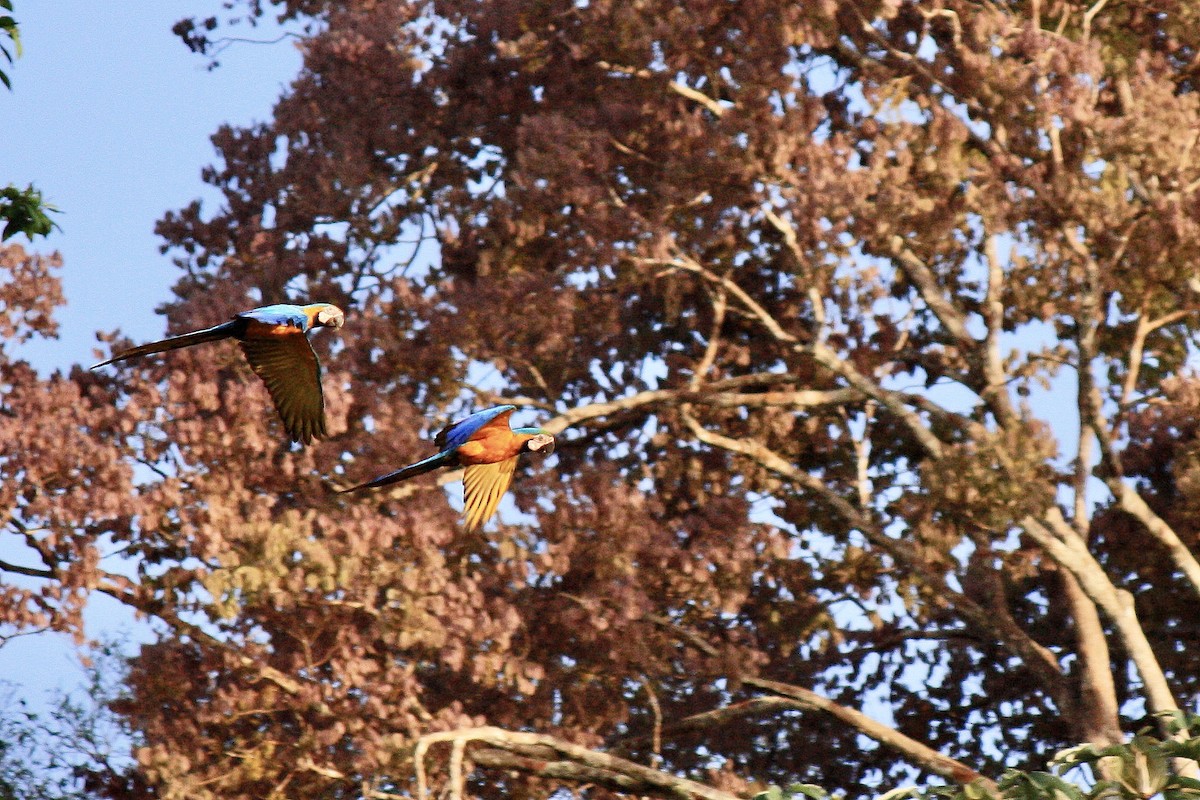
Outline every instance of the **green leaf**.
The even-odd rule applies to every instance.
[[[58,225],[49,217],[48,213],[57,213],[58,209],[43,200],[41,192],[30,186],[22,191],[12,184],[0,191],[0,221],[6,221],[3,230],[0,234],[0,242],[22,232],[31,240],[36,236],[48,236]]]
[[[1161,792],[1166,800],[1197,800],[1200,796],[1200,780],[1188,777],[1175,775],[1171,777]]]

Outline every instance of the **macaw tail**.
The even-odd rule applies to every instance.
[[[395,483],[430,472],[441,467],[451,466],[455,464],[454,452],[445,451],[367,482],[347,489],[339,490],[339,493],[346,493],[368,488],[377,488]]]
[[[236,322],[229,322],[217,326],[142,345],[128,349],[116,354],[109,359],[93,365],[90,369],[96,369],[103,366],[137,357],[191,346],[203,343],[229,338],[235,335]]]

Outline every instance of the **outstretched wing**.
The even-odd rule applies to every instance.
[[[500,462],[467,466],[464,472],[464,510],[466,518],[466,530],[471,531],[481,526],[495,514],[501,498],[511,484],[517,461],[517,456]]]
[[[435,445],[441,449],[446,450],[457,448],[472,438],[483,428],[491,426],[501,426],[507,431],[509,427],[509,418],[516,407],[506,404],[482,410],[474,413],[465,418],[446,427],[435,436]]]
[[[326,435],[320,365],[317,357],[303,332],[298,327],[289,332],[244,339],[240,345],[248,361],[257,375],[264,381],[276,409],[291,439],[306,444]]]

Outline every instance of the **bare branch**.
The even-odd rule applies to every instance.
[[[230,654],[241,667],[274,684],[290,695],[301,694],[302,682],[237,650],[235,645],[221,640],[210,634],[197,625],[185,621],[176,614],[173,608],[136,592],[123,590],[112,585],[102,584],[95,589],[146,615],[156,617],[169,625],[180,634],[188,636],[211,647],[215,650]],[[326,713],[332,713],[320,702],[319,707]]]
[[[0,560],[0,571],[5,572],[46,579],[52,579],[56,577],[55,573],[48,569],[25,567],[13,564],[6,561]]]
[[[720,332],[725,320],[727,309],[727,299],[726,292],[723,287],[719,287],[712,301],[713,311],[713,321],[705,350],[700,362],[693,372],[689,385],[691,389],[695,390],[699,388],[715,361],[720,342]]]
[[[464,755],[469,744],[484,744],[489,748],[471,750],[469,756],[476,764],[518,770],[545,777],[595,782],[619,791],[686,800],[693,798],[704,800],[739,800],[736,795],[622,758],[564,741],[548,735],[510,731],[494,727],[479,727],[427,734],[419,739],[414,752],[419,800],[428,799],[428,786],[423,762],[431,746],[441,743],[463,748]],[[461,785],[450,787],[452,793],[461,791]]]
[[[755,384],[764,385],[795,381],[794,377],[776,373],[761,373],[755,376],[746,376],[704,385],[699,388],[650,390],[614,400],[592,403],[574,408],[557,416],[541,425],[548,433],[557,434],[569,427],[590,420],[655,405],[663,406],[689,404],[722,407],[761,406],[784,406],[794,408],[812,408],[842,405],[861,398],[860,393],[846,389],[818,390],[775,391],[753,393],[722,392],[722,388],[737,388]]]
[[[1159,541],[1167,550],[1175,564],[1189,581],[1196,592],[1200,594],[1200,562],[1170,525],[1151,509],[1135,488],[1124,480],[1117,478],[1109,481],[1109,486],[1117,496],[1121,509],[1139,521],[1153,537]]]
[[[1128,408],[1136,388],[1144,356],[1145,341],[1149,334],[1163,327],[1182,320],[1196,311],[1188,309],[1180,309],[1153,320],[1149,320],[1143,315],[1139,315],[1137,324],[1130,347],[1127,372],[1122,386],[1121,403],[1122,408]]]
[[[770,693],[776,696],[753,699],[688,717],[666,726],[665,732],[673,734],[681,732],[711,729],[741,717],[765,715],[790,709],[813,710],[828,714],[846,725],[891,748],[919,767],[961,784],[979,781],[994,789],[992,782],[973,769],[952,758],[948,757],[855,709],[837,703],[805,688],[752,676],[742,676],[741,683]],[[719,652],[698,634],[681,628],[665,617],[653,617],[649,619],[708,655],[715,656]]]
[[[921,768],[929,771],[962,785],[978,782],[990,791],[998,792],[998,786],[975,770],[950,757],[946,756],[890,727],[874,720],[856,709],[841,705],[808,689],[798,686],[757,678],[747,678],[743,683],[792,699],[799,708],[823,712],[835,718],[896,751]]]
[[[876,401],[904,423],[914,437],[930,456],[937,458],[942,455],[942,444],[920,417],[906,403],[903,395],[887,390],[860,372],[849,362],[839,356],[824,343],[818,342],[809,349],[816,361],[837,374],[841,375],[852,387]]]
[[[1074,575],[1069,570],[1061,570],[1061,578],[1074,626],[1075,639],[1081,674],[1080,701],[1075,709],[1077,718],[1084,720],[1085,729],[1079,731],[1078,739],[1103,746],[1124,742],[1124,736],[1120,727],[1117,696],[1111,665],[1111,655],[1096,606],[1083,591]]]
[[[718,118],[722,117],[727,110],[716,101],[703,93],[677,81],[671,81],[668,86],[675,92],[686,98],[698,103]]]
[[[1137,618],[1132,596],[1126,591],[1118,589],[1108,578],[1103,569],[1056,507],[1051,507],[1046,513],[1044,522],[1028,516],[1021,523],[1022,528],[1060,565],[1074,576],[1083,590],[1117,628],[1121,638],[1142,679],[1151,711],[1175,711],[1178,707],[1162,669]]]
[[[1017,426],[1018,418],[1006,390],[1007,378],[1004,371],[1001,344],[1004,322],[1004,303],[1002,295],[1004,284],[1003,268],[997,249],[997,235],[991,234],[987,237],[984,248],[988,269],[988,291],[982,308],[987,331],[984,344],[983,364],[982,368],[985,385],[980,393],[1003,427],[1010,428]]]
[[[925,303],[955,340],[971,348],[978,343],[967,330],[964,315],[949,302],[940,288],[932,271],[913,251],[904,244],[904,240],[898,236],[893,236],[890,242],[892,253],[901,269],[917,289]]]

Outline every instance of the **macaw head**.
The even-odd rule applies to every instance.
[[[336,329],[342,327],[345,321],[345,316],[341,309],[331,304],[314,304],[315,314],[311,314],[312,326],[321,326],[332,327]]]
[[[526,429],[533,434],[522,446],[522,451],[537,453],[543,455],[550,455],[555,450],[555,440],[554,436],[538,429]]]

